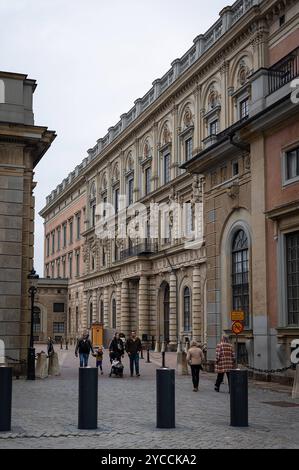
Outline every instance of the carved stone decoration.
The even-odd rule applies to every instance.
[[[215,86],[215,84],[214,84],[210,86],[208,97],[208,103],[209,109],[213,109],[214,108],[219,104],[220,100],[220,95]]]
[[[239,187],[238,183],[234,183],[228,188],[227,189],[227,193],[230,198],[234,199],[238,197],[239,193]]]
[[[118,163],[116,163],[113,170],[112,181],[114,183],[118,181],[119,181],[120,175]]]
[[[87,244],[85,243],[83,246],[83,261],[86,262],[87,262],[89,255],[89,248]]]
[[[150,147],[148,141],[146,141],[144,145],[143,154],[144,159],[146,159],[150,157]]]
[[[194,175],[193,178],[192,187],[192,191],[193,189],[191,200],[192,204],[201,202],[201,195],[200,184],[198,175]]]
[[[238,84],[239,86],[243,86],[245,84],[250,73],[249,67],[246,64],[244,59],[242,59],[239,64],[238,79]]]
[[[162,139],[163,145],[165,145],[171,142],[171,133],[169,129],[167,124],[165,124],[163,128],[162,135]]]
[[[187,107],[185,111],[183,119],[184,127],[187,128],[193,125],[193,116],[191,111],[189,107]]]
[[[250,170],[251,166],[251,157],[249,153],[245,158],[245,168],[246,170]]]

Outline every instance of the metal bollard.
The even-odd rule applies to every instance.
[[[79,367],[79,396],[78,419],[78,429],[97,429],[98,401],[98,368],[83,368]]]
[[[147,358],[146,363],[151,363],[150,358],[150,352],[148,347],[147,352]]]
[[[11,430],[11,419],[12,397],[12,367],[0,367],[0,432],[9,431]]]
[[[165,351],[163,351],[162,354],[162,368],[163,368],[167,367],[165,365]]]
[[[156,399],[157,409],[157,428],[175,428],[175,373],[174,369],[161,368],[156,370],[156,377],[157,387],[156,391],[157,395]]]
[[[230,426],[247,427],[248,425],[248,374],[247,370],[234,369],[230,371],[229,375],[230,397],[230,417],[231,421]]]

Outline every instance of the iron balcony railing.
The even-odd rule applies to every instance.
[[[268,69],[269,89],[269,94],[274,92],[297,77],[299,76],[299,48],[298,47],[278,62],[272,66]]]
[[[134,246],[132,246],[120,252],[120,260],[123,260],[129,257],[145,255],[149,255],[152,254],[157,253],[158,249],[157,243],[149,241],[144,242]]]

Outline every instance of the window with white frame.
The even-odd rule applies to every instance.
[[[193,141],[192,137],[189,137],[189,138],[185,140],[185,160],[187,161],[191,159],[192,157],[193,145]]]
[[[218,131],[219,123],[218,119],[216,119],[214,120],[209,123],[209,136],[216,135],[217,135]]]
[[[133,203],[133,197],[134,181],[133,177],[129,177],[127,180],[127,199],[128,205],[132,205]]]
[[[295,148],[284,153],[284,183],[288,183],[299,180],[299,146]]]
[[[239,103],[239,119],[242,119],[248,117],[249,113],[249,99],[247,96],[246,98],[241,100]]]
[[[184,323],[184,332],[189,332],[191,329],[191,297],[190,288],[186,286],[184,289],[183,294],[183,303]]]

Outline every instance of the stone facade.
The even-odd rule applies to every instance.
[[[48,197],[42,213],[46,221],[46,234],[54,215],[64,217],[64,202],[79,186],[85,195],[85,218],[83,255],[84,273],[71,287],[69,308],[72,334],[98,320],[107,328],[118,329],[127,334],[133,327],[141,335],[155,336],[157,351],[166,339],[174,349],[178,341],[193,338],[208,345],[208,359],[213,363],[216,345],[223,331],[231,332],[230,310],[241,307],[246,313],[246,329],[239,343],[240,359],[257,367],[265,369],[276,363],[274,347],[269,347],[266,222],[265,183],[267,179],[265,159],[265,137],[253,124],[264,112],[284,97],[281,87],[273,92],[270,77],[275,76],[274,63],[295,48],[298,41],[298,3],[293,1],[240,1],[221,11],[219,20],[205,33],[195,38],[193,47],[181,58],[174,61],[170,70],[160,79],[154,81],[152,89],[135,102],[135,106],[88,151],[88,156]],[[152,203],[161,204],[176,202],[180,205],[191,202],[191,211],[184,224],[199,224],[201,236],[193,243],[175,235],[176,211],[168,213],[168,235],[163,238],[161,221],[158,235],[133,241],[128,238],[111,240],[108,236],[109,216],[98,208],[101,203],[110,203],[119,211],[119,195],[124,195],[126,206],[134,206],[123,222],[126,228],[141,210],[140,203],[149,210]],[[245,282],[239,283],[238,270],[242,264]],[[202,212],[195,212],[196,203],[203,204]],[[232,274],[232,258],[236,271]],[[102,231],[99,237],[98,223]]]
[[[52,338],[58,343],[61,339],[64,341],[69,337],[67,329],[68,297],[68,279],[57,279],[39,278],[37,288],[37,293],[35,297],[34,335],[34,339],[35,343],[45,343],[48,337]]]
[[[213,142],[184,166],[190,173],[205,175],[204,206],[207,261],[207,313],[208,359],[214,360],[214,349],[222,331],[231,332],[230,311],[242,308],[246,314],[245,332],[239,337],[239,361],[264,370],[282,368],[290,364],[290,340],[299,335],[298,295],[299,291],[298,268],[292,268],[292,282],[287,274],[286,239],[291,234],[294,239],[290,263],[299,263],[298,240],[298,175],[299,168],[292,168],[293,174],[289,181],[285,182],[286,162],[289,150],[297,152],[299,133],[298,123],[299,107],[291,99],[291,83],[299,74],[299,54],[298,3],[288,2],[281,10],[277,10],[277,2],[273,2],[270,9],[259,20],[260,26],[250,49],[257,54],[256,59],[248,63],[248,74],[240,80],[240,67],[235,85],[229,78],[231,100],[241,113],[244,97],[248,96],[248,111],[246,116],[239,115],[237,120],[223,132],[218,134]],[[290,371],[285,374],[286,378],[294,374]]]
[[[39,161],[50,146],[55,137],[55,133],[44,127],[34,126],[32,103],[32,96],[36,86],[35,81],[28,79],[26,75],[0,72],[0,243],[0,338],[4,340],[8,362],[14,365],[26,362],[29,343],[30,322],[29,301],[28,291],[29,285],[27,277],[32,268],[33,250],[34,216],[34,200],[33,191],[36,184],[33,180],[33,170]]]

